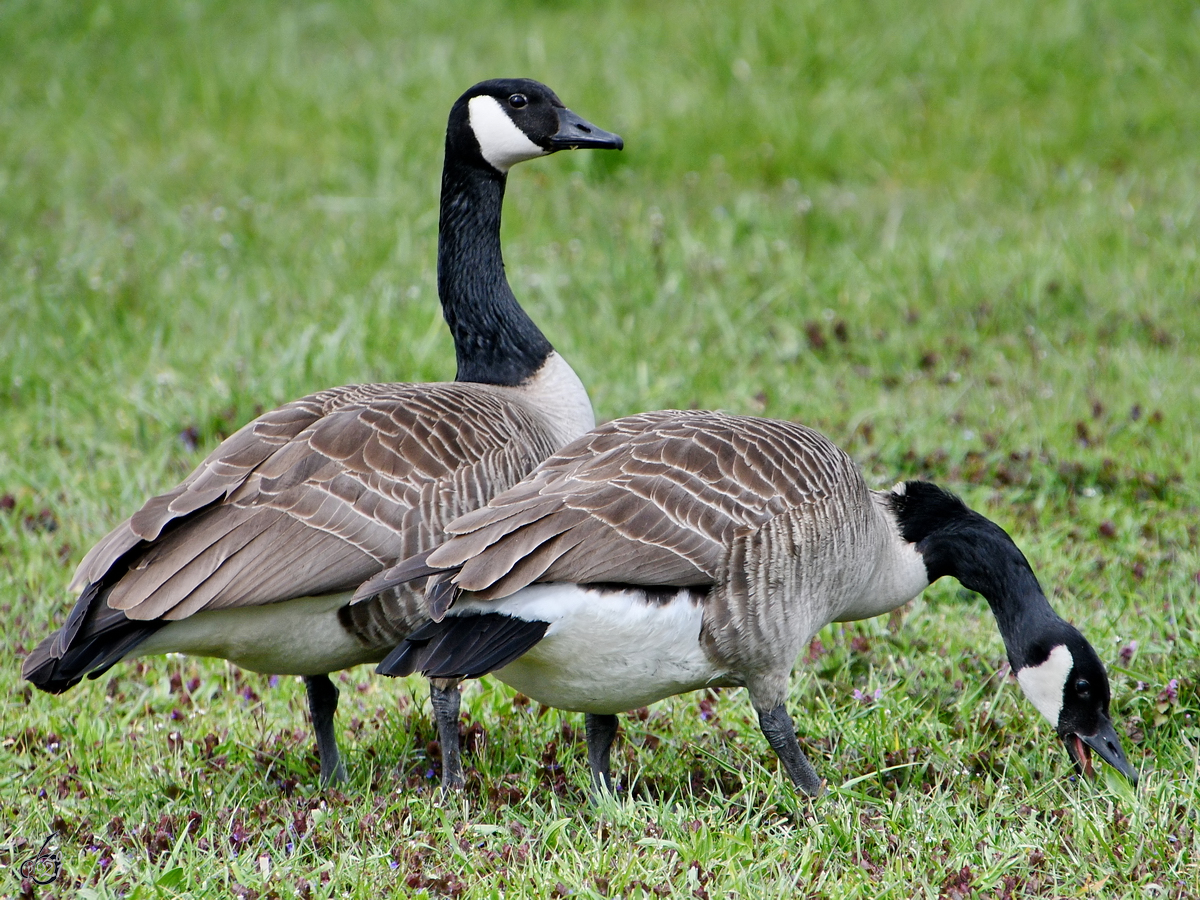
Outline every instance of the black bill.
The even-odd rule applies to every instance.
[[[1118,737],[1110,721],[1103,718],[1095,733],[1088,735],[1069,733],[1063,738],[1072,759],[1081,772],[1089,777],[1095,777],[1089,753],[1093,751],[1102,759],[1127,778],[1130,783],[1136,786],[1140,777],[1137,771],[1128,760],[1122,748]]]
[[[550,138],[551,150],[576,149],[623,149],[623,140],[620,136],[596,127],[567,108],[558,108],[559,128],[556,134]]]

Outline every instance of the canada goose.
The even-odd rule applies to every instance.
[[[129,657],[174,652],[221,657],[253,672],[304,675],[324,783],[345,778],[332,725],[339,695],[327,673],[381,658],[421,620],[404,616],[414,605],[404,587],[350,609],[351,592],[372,574],[441,540],[443,524],[515,483],[541,460],[594,425],[593,409],[581,381],[518,304],[505,278],[500,243],[501,208],[508,170],[513,164],[568,148],[623,148],[622,138],[595,127],[564,107],[552,90],[530,79],[485,80],[461,95],[449,113],[442,181],[438,255],[438,288],[445,318],[455,340],[457,383],[356,385],[321,391],[262,415],[228,438],[176,488],[152,499],[90,550],[76,572],[72,587],[83,591],[64,625],[28,654],[21,674],[39,688],[57,694]],[[457,707],[458,695],[435,692],[435,702]]]
[[[363,597],[394,582],[430,575],[426,598],[433,621],[412,633],[377,669],[383,674],[404,675],[417,671],[436,678],[478,677],[488,672],[543,704],[586,713],[588,752],[595,788],[609,787],[609,755],[618,712],[706,686],[746,686],[770,744],[798,790],[815,795],[823,783],[802,753],[784,704],[790,671],[803,647],[827,623],[872,617],[896,609],[941,576],[950,575],[988,599],[1020,686],[1036,708],[1055,726],[1076,765],[1091,775],[1090,749],[1136,783],[1108,715],[1109,689],[1104,667],[1081,633],[1053,612],[1024,556],[1004,530],[933,484],[909,480],[888,491],[871,491],[849,456],[816,431],[797,424],[711,412],[660,411],[611,421],[556,453],[516,486],[446,527],[452,539],[375,577],[358,592]]]

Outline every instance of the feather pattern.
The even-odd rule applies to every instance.
[[[22,670],[48,690],[65,690],[87,673],[96,675],[163,626],[203,613],[258,607],[294,599],[351,591],[384,567],[436,545],[447,522],[514,484],[563,442],[538,406],[542,398],[527,385],[516,388],[480,384],[359,384],[318,392],[260,416],[225,441],[178,486],[154,498],[99,542],[80,564],[73,583],[85,588],[63,627],[40,643]],[[428,617],[415,588],[396,583],[370,601],[337,610],[336,621],[361,648],[361,662],[376,661]],[[550,362],[569,371],[554,354]]]
[[[783,700],[788,674],[804,643],[824,624],[863,605],[861,598],[879,586],[879,571],[895,565],[902,543],[884,506],[868,487],[850,457],[821,434],[800,424],[707,412],[667,410],[607,422],[548,459],[520,484],[447,526],[453,538],[429,553],[421,571],[450,570],[450,583],[473,601],[499,601],[536,582],[708,588],[700,640],[718,670],[738,673],[766,709]],[[914,575],[879,602],[893,603],[908,599],[927,583],[919,566]]]
[[[497,561],[513,542],[535,548],[569,528],[580,541],[560,543],[553,561],[536,578],[545,581],[585,583],[602,582],[687,586],[709,584],[718,576],[727,548],[737,534],[753,530],[787,510],[805,506],[835,493],[833,484],[846,478],[861,489],[854,493],[855,502],[866,504],[870,495],[850,459],[819,433],[800,425],[707,412],[662,411],[618,419],[596,429],[546,461],[528,479],[487,505],[452,522],[446,531],[456,537],[429,555],[429,566],[461,569],[454,582],[484,599],[505,595],[530,583],[508,578],[502,590],[495,589]],[[483,549],[503,540],[506,546],[481,555]]]
[[[153,499],[94,548],[79,566],[75,584],[101,581],[111,567],[142,542],[150,542],[108,594],[108,604],[134,619],[181,618],[202,610],[262,604],[296,596],[351,590],[386,565],[430,547],[443,524],[516,481],[554,447],[532,412],[505,397],[503,389],[479,385],[371,384],[330,389],[290,403],[251,422],[220,447],[172,492]]]

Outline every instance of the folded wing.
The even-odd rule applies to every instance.
[[[385,566],[432,545],[445,522],[485,501],[498,487],[515,483],[553,448],[526,411],[475,385],[355,385],[321,392],[266,413],[228,439],[176,488],[155,498],[98,543],[82,562],[72,583],[77,587],[104,582],[106,605],[136,620],[178,620],[201,610],[250,605],[352,589]]]
[[[843,471],[857,477],[852,461],[818,432],[790,423],[732,417],[716,412],[662,411],[614,420],[579,439],[539,466],[530,477],[484,506],[453,521],[446,531],[455,536],[428,555],[421,569],[457,570],[451,582],[480,599],[500,599],[535,581],[701,587],[714,582],[736,534],[750,532],[781,513],[821,499],[824,484],[836,484]]]

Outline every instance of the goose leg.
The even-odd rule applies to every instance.
[[[591,771],[594,794],[599,795],[605,792],[612,793],[612,784],[610,772],[610,752],[617,732],[618,724],[617,716],[612,714],[595,714],[587,713],[585,717],[585,726],[589,763]]]
[[[780,705],[768,711],[759,711],[759,720],[761,729],[780,760],[796,788],[808,796],[817,796],[823,791],[823,782],[803,754],[796,736],[794,725],[784,706]]]
[[[333,783],[341,783],[347,780],[346,770],[341,760],[334,730],[334,716],[337,711],[339,692],[327,675],[304,676],[307,696],[320,763],[320,782],[323,787]]]
[[[465,777],[461,761],[459,730],[459,721],[461,698],[458,679],[430,679],[431,701],[437,725],[442,759],[442,778],[444,790],[459,790],[465,786]]]

